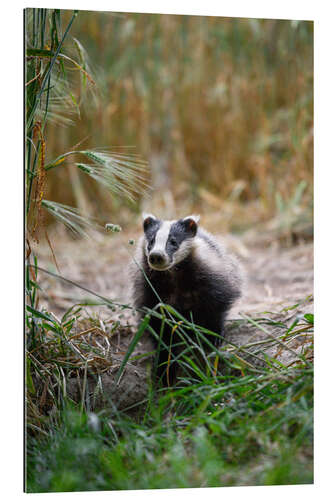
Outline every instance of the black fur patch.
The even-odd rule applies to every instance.
[[[192,238],[196,235],[197,229],[197,224],[192,219],[186,220],[181,219],[171,225],[167,241],[165,250],[171,259],[174,252],[177,251],[183,241],[187,239]],[[189,224],[190,220],[193,224]]]
[[[141,263],[145,273],[136,273],[134,283],[134,304],[141,311],[146,308],[154,309],[159,302],[163,302],[172,306],[183,316],[189,320],[216,333],[219,337],[211,336],[211,342],[217,345],[222,341],[224,330],[224,324],[227,313],[234,301],[240,294],[240,283],[237,269],[220,272],[216,273],[209,263],[209,254],[206,261],[198,259],[191,253],[180,262],[165,271],[158,271],[151,268],[143,250]],[[224,259],[228,260],[228,256],[221,251],[219,246],[210,235],[199,229],[195,219],[181,219],[170,225],[165,251],[169,254],[171,262],[173,253],[178,249],[185,240],[196,237],[204,240],[209,246],[221,259],[221,269],[223,270]],[[178,356],[182,349],[179,345],[181,339],[176,329],[173,333],[172,328],[166,325],[153,315],[149,324],[158,336],[163,330],[162,341],[167,346],[172,345],[172,353],[173,359]],[[149,251],[153,247],[157,231],[162,227],[162,221],[149,216],[144,223],[145,236]],[[157,362],[158,366],[157,375],[162,378],[162,384],[167,385],[165,372],[170,350],[162,347]],[[169,375],[171,384],[175,381],[177,362],[175,362]]]
[[[147,217],[149,218],[146,218],[143,224],[144,231],[146,240],[147,240],[148,244],[148,251],[150,251],[153,246],[155,242],[155,237],[157,232],[161,226],[162,222],[159,220],[151,217]]]
[[[227,276],[223,277],[212,274],[208,264],[200,264],[190,256],[174,267],[164,272],[151,270],[145,257],[143,261],[143,267],[152,287],[138,274],[135,288],[139,292],[136,296],[135,305],[139,308],[147,307],[152,309],[161,301],[172,306],[187,319],[216,333],[220,337],[212,337],[211,342],[217,345],[221,342],[224,331],[224,322],[227,313],[235,299],[239,296],[240,291],[232,286]],[[158,377],[162,377],[163,384],[167,385],[164,363],[168,360],[168,352],[162,348],[157,362],[160,367],[157,371]],[[176,332],[171,338],[171,331],[170,327],[165,327],[162,339],[166,345],[175,344],[180,340]],[[156,318],[152,318],[150,325],[158,336],[161,329],[161,322]],[[176,380],[176,363],[170,374],[172,384]],[[173,356],[178,355],[180,349],[172,347]]]

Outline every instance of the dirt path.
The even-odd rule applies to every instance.
[[[231,251],[238,256],[246,272],[247,280],[243,297],[231,310],[228,318],[238,318],[240,313],[260,313],[264,311],[278,311],[285,307],[294,305],[313,293],[313,243],[307,243],[289,248],[282,248],[274,241],[269,247],[257,246],[251,241],[233,236],[221,239]],[[124,233],[97,235],[91,240],[73,240],[63,234],[55,233],[52,238],[53,246],[60,272],[65,277],[117,302],[125,303],[129,301],[129,286],[127,270],[133,248],[128,242],[133,237],[133,233],[129,234]],[[76,301],[91,297],[89,294],[64,282],[41,273],[40,277],[43,294],[42,301],[55,313],[62,313]],[[48,245],[39,245],[36,249],[40,266],[58,274]]]
[[[302,334],[288,340],[288,347],[284,349],[274,340],[281,335],[281,323],[291,325],[296,318],[313,311],[313,243],[308,243],[288,248],[282,248],[276,243],[266,246],[256,246],[252,239],[229,237],[223,239],[227,247],[238,256],[246,271],[247,281],[243,298],[230,310],[229,319],[235,320],[227,323],[227,341],[240,346],[255,345],[247,349],[246,359],[253,364],[268,356],[275,358],[288,365],[297,361],[297,357],[312,341],[312,335]],[[99,294],[122,304],[129,302],[129,285],[127,271],[133,246],[129,245],[129,240],[134,235],[123,232],[111,235],[97,235],[91,240],[73,240],[61,233],[50,235],[60,272],[65,277]],[[138,361],[128,362],[120,382],[115,384],[115,376],[136,330],[134,317],[130,310],[111,311],[106,307],[86,307],[90,315],[102,321],[104,330],[109,337],[107,349],[110,369],[101,375],[103,391],[96,400],[97,386],[93,377],[89,379],[90,408],[103,409],[109,400],[119,408],[128,408],[145,398],[150,362],[145,356]],[[38,281],[41,287],[40,304],[60,318],[65,311],[74,304],[94,297],[88,293],[68,283],[40,272]],[[40,245],[35,250],[38,255],[38,265],[58,274],[48,246]],[[67,380],[68,393],[74,400],[79,401],[82,393],[80,377]],[[149,336],[141,338],[132,356],[145,354],[154,350]],[[112,332],[112,326],[117,319],[122,325],[115,338]],[[87,341],[89,348],[100,334],[96,331]],[[253,318],[261,323],[252,324],[244,318],[244,314]],[[78,326],[78,334],[87,328],[82,324]]]

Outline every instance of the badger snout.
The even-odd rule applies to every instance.
[[[149,255],[148,259],[150,267],[157,270],[164,270],[169,267],[169,260],[166,254],[156,251],[152,251]]]

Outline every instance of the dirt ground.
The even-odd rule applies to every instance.
[[[255,236],[246,234],[242,237],[232,236],[217,237],[228,249],[238,257],[245,270],[246,282],[242,299],[237,302],[229,314],[230,319],[240,317],[240,313],[253,314],[268,311],[276,312],[301,301],[313,294],[313,243],[308,241],[285,249],[275,239],[269,244],[256,245]],[[108,233],[104,235],[96,233],[92,239],[74,240],[60,227],[56,232],[51,233],[50,237],[58,266],[57,270],[49,247],[46,243],[37,245],[34,249],[38,256],[39,266],[63,276],[101,295],[120,303],[127,303],[129,299],[129,280],[127,271],[134,249],[128,242],[132,239],[137,240],[141,233]],[[41,272],[39,277],[42,290],[42,301],[56,314],[61,314],[77,300],[94,298],[89,294],[61,280],[49,276]]]
[[[258,353],[274,357],[288,364],[295,362],[295,355],[303,352],[304,344],[300,345],[299,339],[290,342],[288,349],[279,349],[279,345],[269,343],[269,339],[279,336],[281,331],[278,325],[264,324],[261,328],[244,320],[244,315],[254,318],[264,318],[268,311],[270,320],[292,324],[296,317],[313,311],[313,242],[305,241],[291,247],[282,247],[276,238],[258,245],[254,233],[245,233],[242,237],[228,235],[219,239],[237,256],[243,266],[247,277],[243,296],[234,306],[229,314],[229,321],[227,325],[227,340],[239,346],[264,341],[265,348],[261,351],[256,350],[256,357],[248,358],[250,362],[258,360]],[[126,232],[116,233],[96,234],[89,240],[74,240],[60,227],[49,235],[51,240],[59,271],[56,267],[49,246],[45,244],[35,245],[34,250],[38,256],[39,266],[64,277],[118,303],[129,303],[129,279],[126,271],[135,247],[129,244],[130,239],[136,240],[141,235]],[[120,383],[114,385],[114,377],[135,332],[135,319],[129,310],[112,312],[105,306],[87,307],[92,315],[106,321],[118,319],[124,327],[112,352],[112,369],[102,375],[104,391],[120,408],[134,405],[138,397],[143,399],[147,386],[147,364],[138,362],[128,363]],[[96,298],[87,292],[59,279],[39,271],[39,283],[41,287],[40,304],[60,318],[65,311],[75,303]],[[147,338],[139,342],[133,354],[141,354],[152,350],[151,340]],[[71,380],[68,385],[69,394],[75,399],[79,398],[80,390],[78,381]],[[100,397],[93,407],[103,408],[103,401]],[[92,385],[91,393],[97,392]],[[303,342],[308,342],[305,335]]]

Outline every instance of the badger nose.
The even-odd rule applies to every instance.
[[[149,257],[149,262],[153,265],[161,266],[162,265],[165,263],[165,259],[162,253],[156,252],[152,253],[151,253]]]

